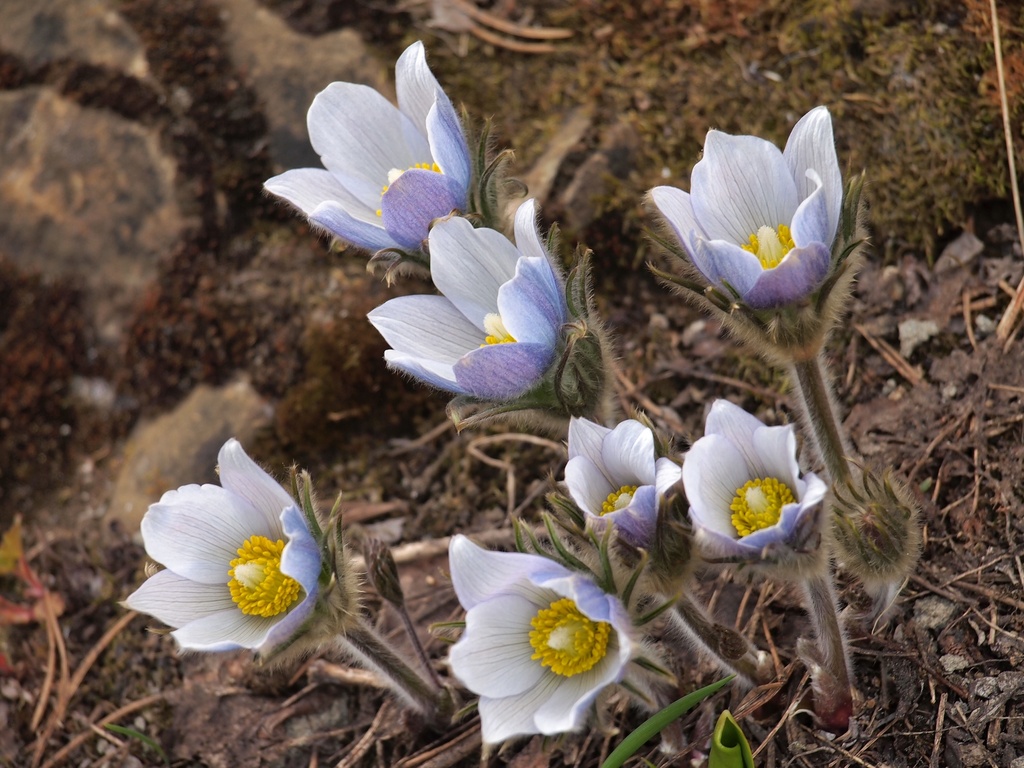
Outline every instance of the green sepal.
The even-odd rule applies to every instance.
[[[712,737],[709,758],[708,768],[754,768],[753,756],[747,739],[729,710],[724,710],[719,717]]]

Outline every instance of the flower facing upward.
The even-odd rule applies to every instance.
[[[712,129],[706,137],[703,158],[692,168],[690,193],[665,185],[651,190],[650,197],[697,268],[712,284],[755,309],[777,308],[808,296],[822,283],[828,271],[842,205],[843,189],[829,111],[822,105],[810,111],[796,124],[782,153],[774,144],[753,136],[732,136]]]
[[[218,458],[221,485],[187,485],[168,492],[148,509],[140,526],[148,555],[164,567],[124,601],[128,608],[147,613],[176,629],[171,633],[184,650],[219,651],[247,648],[267,653],[289,640],[309,617],[317,599],[321,564],[320,553],[302,512],[278,483],[248,457],[237,440],[231,439],[221,448]]]
[[[427,235],[431,221],[466,207],[472,163],[460,122],[451,103],[428,68],[421,41],[408,47],[396,63],[397,108],[378,92],[362,84],[334,82],[314,99],[307,118],[310,140],[327,170],[310,168],[290,170],[265,182],[265,188],[300,209],[311,221],[345,241],[373,251],[391,247],[417,249]]]
[[[581,727],[586,711],[601,689],[620,680],[636,650],[629,618],[618,599],[601,591],[590,579],[542,556],[519,553],[490,552],[477,546],[461,535],[452,540],[449,556],[452,580],[458,599],[467,612],[465,633],[449,652],[453,672],[467,688],[478,695],[483,741],[492,744],[520,734],[557,734]]]
[[[787,548],[800,549],[816,529],[819,506],[827,490],[825,483],[813,473],[800,475],[796,455],[796,440],[794,426],[770,427],[726,400],[716,400],[707,418],[704,436],[695,442],[685,457],[682,474],[698,543],[709,556],[755,561],[781,553]]]
[[[475,229],[466,219],[452,218],[438,223],[430,232],[431,276],[442,296],[419,295],[395,298],[369,313],[368,318],[391,346],[384,356],[389,365],[443,390],[490,400],[505,400],[517,397],[539,383],[553,362],[568,312],[563,288],[536,230],[534,200],[528,200],[519,207],[515,219],[515,246],[497,231],[484,228]]]
[[[568,438],[569,459],[565,471],[565,484],[574,501],[584,512],[590,525],[601,531],[609,521],[632,546],[648,548],[655,532],[659,500],[681,477],[679,466],[667,458],[656,458],[653,432],[639,421],[627,420],[610,429],[584,419],[573,418],[570,423]]]

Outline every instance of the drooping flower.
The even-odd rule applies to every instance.
[[[682,474],[698,543],[709,556],[740,559],[752,562],[775,559],[817,545],[820,506],[827,490],[826,484],[813,473],[800,474],[796,453],[796,438],[794,425],[770,427],[727,400],[716,400],[706,420],[704,436],[695,442],[685,457]]]
[[[375,90],[362,84],[334,82],[316,96],[306,118],[311,142],[326,168],[293,169],[266,181],[264,188],[300,209],[314,223],[343,240],[373,251],[394,247],[416,250],[425,239],[432,221],[466,207],[471,171],[469,151],[457,113],[427,66],[423,44],[418,41],[405,50],[396,64],[397,108]]]
[[[486,551],[460,535],[453,538],[449,552],[452,581],[459,600],[467,612],[465,633],[450,651],[450,664],[455,675],[471,691],[479,695],[479,709],[484,743],[496,743],[520,734],[556,734],[581,728],[588,708],[602,689],[621,680],[637,649],[629,617],[617,598],[602,591],[588,578],[546,558],[529,554]]]
[[[275,480],[248,457],[237,440],[231,439],[220,450],[218,460],[221,485],[187,485],[168,492],[147,510],[140,526],[148,556],[165,567],[146,580],[124,603],[130,608],[153,616],[175,629],[172,634],[183,650],[222,651],[246,648],[268,653],[290,640],[310,617],[318,596],[321,567],[320,550],[299,507]]]
[[[693,167],[690,193],[665,185],[651,190],[650,197],[686,251],[694,266],[715,286],[755,309],[778,308],[807,296],[821,284],[828,272],[843,201],[843,185],[835,148],[830,113],[822,105],[808,112],[794,127],[783,152],[770,142],[751,136],[734,136],[713,130],[706,135],[703,158]]]
[[[565,483],[574,501],[584,511],[590,525],[601,531],[610,521],[627,541],[634,546],[646,548],[650,546],[657,520],[659,499],[682,477],[679,466],[666,457],[656,458],[654,436],[650,429],[637,420],[627,420],[610,429],[585,419],[573,418],[570,423],[568,437],[568,461],[565,471]]]
[[[515,219],[515,245],[497,231],[473,227],[466,219],[452,218],[438,223],[430,232],[431,276],[442,296],[422,295],[394,298],[369,313],[368,318],[392,347],[384,353],[387,364],[439,389],[487,400],[507,400],[522,394],[538,384],[553,363],[568,310],[562,285],[537,231],[534,200],[528,200],[519,207]]]

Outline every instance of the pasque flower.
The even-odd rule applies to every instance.
[[[396,64],[397,108],[371,87],[353,83],[334,82],[315,98],[306,118],[311,142],[326,169],[309,168],[290,170],[265,182],[265,188],[300,209],[311,221],[345,241],[374,251],[392,247],[415,249],[425,240],[431,221],[466,207],[472,162],[457,113],[426,64],[424,45],[418,41],[405,50]]]
[[[825,483],[813,473],[800,474],[796,456],[796,437],[793,425],[769,427],[737,406],[725,400],[716,400],[706,420],[704,436],[695,442],[685,457],[682,475],[698,542],[709,556],[755,561],[786,554],[787,550],[799,550],[813,541],[813,534],[818,531],[820,505],[827,491]]]
[[[585,576],[539,555],[486,551],[462,536],[455,536],[449,552],[452,581],[460,603],[467,610],[465,632],[449,653],[452,671],[467,688],[478,695],[483,741],[492,744],[520,734],[555,734],[579,728],[591,703],[602,689],[621,680],[637,649],[629,616],[617,598],[606,593]]]
[[[610,429],[585,419],[575,418],[570,421],[568,437],[569,460],[565,470],[565,484],[572,498],[584,512],[590,525],[601,531],[610,521],[627,541],[634,546],[646,548],[650,546],[657,520],[659,499],[682,477],[679,466],[666,457],[656,458],[654,436],[650,429],[637,420],[627,420]]]
[[[666,185],[651,190],[650,197],[686,251],[694,266],[715,286],[755,309],[777,308],[811,294],[827,276],[842,206],[843,187],[828,109],[822,105],[808,112],[795,126],[783,152],[769,142],[753,136],[732,136],[712,129],[706,136],[703,158],[692,168],[690,193]]]
[[[451,218],[435,225],[429,236],[432,280],[442,295],[422,295],[394,298],[368,314],[368,318],[392,347],[384,355],[389,365],[442,390],[489,400],[507,400],[524,393],[538,383],[553,363],[567,313],[564,289],[537,232],[534,200],[528,200],[519,207],[515,219],[515,245],[497,231],[474,227],[463,218]]]
[[[146,513],[140,526],[148,556],[164,566],[124,601],[128,608],[146,613],[175,628],[172,634],[184,650],[219,651],[246,648],[268,653],[289,640],[309,618],[317,600],[321,565],[320,551],[303,514],[294,501],[275,480],[248,457],[237,440],[231,439],[221,448],[218,458],[221,485],[187,485],[165,493]]]

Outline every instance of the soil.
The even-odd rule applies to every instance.
[[[426,41],[433,70],[454,100],[493,120],[498,144],[516,149],[518,175],[545,181],[543,216],[565,222],[566,259],[577,240],[594,250],[597,305],[616,339],[621,371],[617,400],[624,413],[639,407],[681,444],[700,435],[706,405],[722,396],[777,424],[796,418],[786,379],[656,282],[643,263],[664,258],[646,236],[642,192],[660,182],[684,186],[708,127],[784,141],[793,119],[820,102],[830,104],[844,169],[867,172],[872,243],[847,318],[827,347],[837,398],[859,454],[905,479],[922,505],[922,558],[884,623],[849,622],[857,693],[857,734],[831,738],[799,711],[810,687],[794,643],[808,627],[794,588],[729,572],[707,572],[697,587],[717,612],[774,654],[780,681],[762,690],[721,693],[681,721],[690,751],[668,758],[652,740],[639,754],[653,765],[685,765],[700,758],[715,716],[729,706],[764,766],[1024,766],[1024,341],[998,339],[993,331],[1024,271],[1012,209],[987,2],[940,0],[754,1],[498,0],[483,7],[507,21],[572,30],[551,52],[527,52],[516,39],[498,46],[443,20],[454,1],[269,0],[264,5],[301,33],[315,36],[351,26],[382,61],[392,61],[415,38]],[[116,5],[144,46],[153,80],[69,59],[40,65],[0,49],[0,85],[6,92],[45,84],[74,102],[156,128],[177,166],[182,205],[198,222],[168,247],[114,344],[90,324],[89,299],[73,279],[46,279],[0,254],[0,515],[5,530],[20,516],[27,562],[42,584],[34,593],[13,575],[0,575],[0,596],[31,609],[0,628],[0,765],[91,766],[595,766],[644,715],[616,698],[600,727],[558,739],[522,739],[482,754],[474,717],[434,729],[398,711],[378,689],[358,682],[345,665],[314,659],[283,669],[259,669],[244,655],[182,656],[168,638],[118,604],[144,577],[145,557],[137,535],[103,516],[131,429],[143,419],[169,411],[199,384],[220,384],[244,374],[277,411],[248,451],[268,466],[309,468],[325,501],[344,489],[352,540],[373,535],[395,545],[411,612],[419,627],[461,616],[446,574],[443,538],[459,531],[512,545],[509,513],[535,522],[565,458],[558,446],[500,429],[458,434],[446,423],[443,399],[386,371],[382,343],[362,317],[397,290],[364,274],[364,253],[333,248],[260,191],[273,168],[259,96],[229,56],[216,0],[124,0]],[[1001,16],[1011,132],[1017,140],[1017,168],[1024,166],[1024,8],[1005,1]],[[719,678],[713,666],[692,656],[678,665],[680,694]],[[583,115],[579,138],[553,158],[544,154],[573,115]],[[364,606],[401,643],[397,616],[370,593]],[[110,381],[111,405],[80,397],[82,381]],[[934,323],[914,348],[899,349],[909,321]],[[865,602],[860,588],[840,572],[840,598],[856,608]],[[181,86],[193,99],[184,119],[163,97]],[[422,632],[442,674],[445,643]]]

